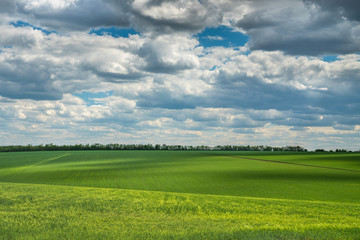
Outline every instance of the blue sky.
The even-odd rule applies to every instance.
[[[227,48],[233,48],[241,46],[243,46],[248,42],[249,38],[250,37],[228,26],[220,25],[220,26],[208,28],[205,29],[201,32],[196,35],[196,36],[199,40],[200,45],[207,48],[210,47],[215,47],[219,46]]]
[[[112,91],[104,92],[88,92],[84,91],[80,93],[74,93],[73,95],[80,98],[86,102],[87,106],[96,105],[100,105],[102,104],[101,101],[102,98],[106,98],[112,95],[113,93]]]
[[[10,25],[13,25],[15,27],[24,28],[29,27],[35,30],[38,30],[42,32],[47,35],[52,34],[50,33],[55,33],[57,32],[53,30],[51,31],[47,30],[40,27],[37,27],[27,22],[20,20],[16,20],[18,21],[14,21],[10,22]]]
[[[319,148],[359,150],[360,132],[360,46],[359,17],[360,5],[349,1],[286,0],[276,1],[187,1],[183,0],[167,1],[135,0],[130,2],[95,0],[89,1],[67,0],[14,0],[0,3],[0,92],[0,145],[15,144],[27,144],[136,143],[199,145],[270,145],[275,146],[298,145],[311,149]]]
[[[116,27],[112,26],[114,27],[106,27],[101,28],[93,29],[88,33],[91,34],[95,34],[101,36],[105,35],[109,35],[115,38],[121,37],[126,38],[130,35],[141,34],[132,28],[120,28]]]
[[[339,60],[337,57],[337,55],[325,55],[327,56],[323,56],[322,60],[326,62],[333,62]]]

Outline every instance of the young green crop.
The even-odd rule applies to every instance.
[[[360,234],[360,220],[358,216],[360,209],[360,204],[328,202],[316,202],[300,200],[285,200],[249,198],[225,196],[156,192],[133,190],[43,185],[25,184],[0,183],[0,239],[7,239],[327,239],[356,239]]]
[[[334,154],[331,160],[322,160],[324,155],[314,154],[298,154],[242,152],[200,152],[156,151],[81,151],[79,152],[62,152],[6,153],[0,154],[0,182],[37,183],[63,185],[145,190],[173,192],[272,198],[349,202],[360,202],[360,172],[339,170],[330,167],[335,167],[353,170],[359,169],[360,154]],[[307,164],[303,165],[297,165],[247,159],[248,157],[256,159],[277,159],[284,162],[289,161],[294,161]],[[324,165],[331,168],[312,167],[305,165]],[[352,162],[343,160],[350,157]]]
[[[257,152],[200,152],[144,151],[80,151],[76,152],[54,152],[0,153],[0,239],[357,239],[360,234],[360,171],[360,154],[269,153]]]

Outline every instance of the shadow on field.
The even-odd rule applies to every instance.
[[[314,172],[310,172],[302,171],[304,172],[294,171],[286,171],[288,172],[280,171],[273,171],[267,170],[257,171],[253,171],[231,170],[233,171],[219,172],[213,174],[218,176],[224,178],[235,180],[247,179],[262,180],[284,180],[307,181],[359,181],[360,184],[360,174],[350,173],[332,172],[326,173]]]
[[[336,170],[348,172],[353,172],[360,173],[360,170],[348,169],[335,167],[329,166],[322,166],[318,165],[308,164],[297,162],[281,161],[277,160],[267,159],[251,158],[242,156],[223,156],[224,157],[228,157],[247,160],[254,161],[256,161],[272,163],[280,164],[291,165],[306,167],[315,168],[332,170]],[[221,156],[220,154],[215,154],[213,155]]]

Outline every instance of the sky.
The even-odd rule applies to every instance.
[[[315,148],[360,150],[360,29],[360,1],[348,0],[130,0],[0,0],[0,145],[103,143],[209,145],[265,145],[276,146],[299,145],[311,150]]]

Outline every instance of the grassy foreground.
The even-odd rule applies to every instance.
[[[199,152],[98,151],[94,152],[50,152],[8,153],[0,154],[0,239],[360,239],[360,154],[323,154],[211,152]]]
[[[0,223],[1,239],[357,239],[360,235],[360,204],[287,200],[266,199],[173,193],[96,188],[2,183],[0,187],[1,194],[0,201]]]

